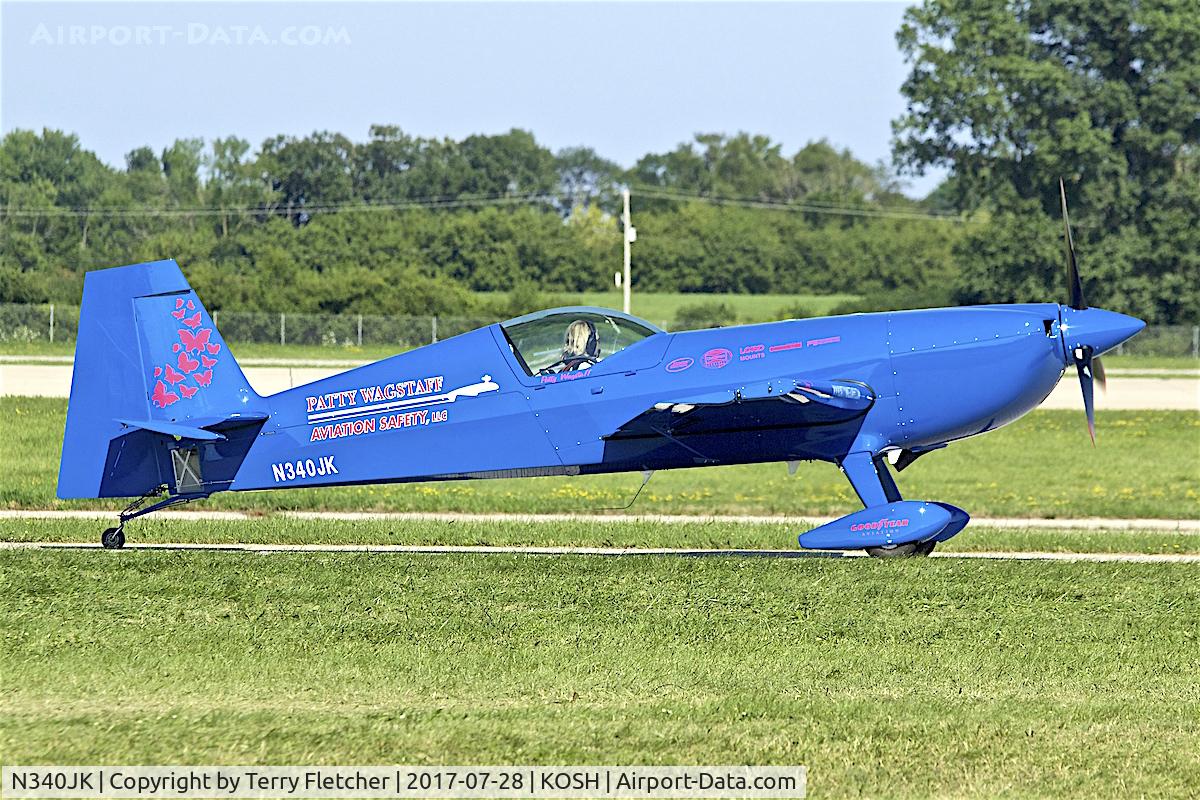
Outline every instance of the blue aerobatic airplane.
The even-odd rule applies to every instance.
[[[840,466],[865,508],[800,535],[801,548],[865,550],[879,556],[925,554],[964,528],[969,515],[951,504],[902,499],[887,464],[901,471],[923,454],[1012,422],[1041,403],[1071,365],[1079,372],[1087,421],[1094,442],[1093,378],[1104,379],[1098,356],[1136,334],[1143,321],[1085,305],[1063,194],[1069,302],[978,306],[850,315],[671,333],[623,313],[590,307],[558,308],[511,319],[267,397],[255,392],[174,260],[88,272],[86,276],[58,486],[59,498],[136,498],[101,539],[105,547],[122,547],[126,522],[152,511],[219,492],[399,482],[606,473],[777,461],[823,460]]]

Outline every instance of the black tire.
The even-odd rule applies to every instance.
[[[122,528],[108,528],[102,534],[101,540],[102,546],[106,549],[119,549],[123,547],[125,543],[125,539]]]
[[[865,548],[868,555],[875,558],[900,558],[926,556],[930,555],[936,546],[936,542],[931,541],[922,543],[916,542],[890,546]]]

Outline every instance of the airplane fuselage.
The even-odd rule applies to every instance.
[[[850,451],[921,450],[1005,425],[1038,405],[1056,385],[1066,365],[1057,304],[984,306],[852,315],[653,335],[579,372],[540,376],[525,374],[498,324],[262,399],[269,415],[229,489],[251,490],[312,485],[611,472],[741,463],[817,459],[838,462]],[[866,386],[874,400],[865,414],[822,426],[784,419],[734,421],[729,428],[671,435],[614,435],[624,423],[656,405],[707,397],[711,403],[736,403],[759,387],[798,381],[851,381]]]

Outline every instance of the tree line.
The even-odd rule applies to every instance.
[[[433,314],[490,314],[475,292],[563,292],[609,288],[620,261],[619,189],[631,187],[636,227],[634,289],[690,292],[859,293],[863,309],[959,303],[1062,300],[1066,291],[1056,180],[1066,178],[1088,301],[1161,323],[1200,322],[1200,17],[1180,0],[1135,3],[1101,0],[1066,11],[1050,0],[956,3],[928,0],[909,11],[896,39],[912,70],[904,86],[908,109],[894,124],[895,165],[903,176],[942,166],[951,176],[922,201],[907,198],[892,167],[864,162],[822,140],[789,153],[768,137],[746,133],[698,135],[668,152],[647,154],[626,170],[586,146],[552,152],[525,130],[453,140],[414,136],[393,125],[374,125],[363,142],[332,132],[272,137],[254,148],[243,138],[182,139],[160,151],[138,147],[117,168],[104,163],[68,131],[13,131],[0,140],[0,302],[77,302],[86,269],[174,256],[215,309]]]
[[[638,234],[635,287],[649,291],[853,293],[940,286],[953,274],[950,249],[959,229],[947,221],[847,215],[834,208],[920,211],[919,204],[904,197],[881,168],[871,168],[825,142],[811,143],[786,160],[777,145],[755,135],[702,136],[668,154],[647,156],[628,172],[584,147],[552,153],[524,130],[456,141],[412,138],[393,126],[375,126],[365,143],[328,133],[269,139],[255,152],[241,139],[179,140],[158,154],[145,147],[129,152],[123,169],[108,166],[68,133],[15,131],[0,141],[0,299],[11,302],[77,301],[86,269],[170,256],[176,258],[215,308],[380,313],[476,313],[475,291],[497,292],[529,283],[548,293],[609,288],[621,263],[620,187],[632,184]],[[707,199],[778,201],[777,210],[713,204]],[[817,204],[800,211],[790,203]]]

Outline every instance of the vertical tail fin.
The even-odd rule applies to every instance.
[[[89,272],[85,281],[57,493],[60,498],[139,496],[165,484],[172,493],[210,493],[227,485],[254,437],[245,437],[247,424],[261,427],[265,405],[250,386],[209,316],[173,259]],[[215,442],[236,439],[246,445],[216,453]],[[205,476],[198,471],[201,461],[212,462]],[[242,430],[238,437],[225,435],[231,427]]]

